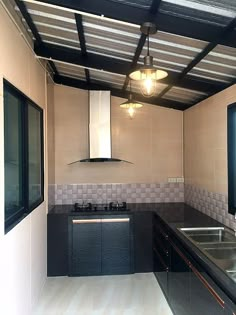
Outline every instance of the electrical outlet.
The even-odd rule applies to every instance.
[[[184,183],[184,177],[178,177],[177,179],[176,177],[176,182],[180,183]]]
[[[176,182],[176,178],[172,177],[171,177],[169,178],[168,179],[168,183],[175,183]]]

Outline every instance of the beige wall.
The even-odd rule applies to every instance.
[[[48,81],[47,90],[47,141],[48,165],[50,165],[49,169],[48,170],[48,183],[51,184],[55,184],[55,138],[54,109],[54,84],[49,77]]]
[[[184,154],[185,176],[185,182],[208,190],[212,192],[227,193],[227,106],[236,101],[236,87],[235,85],[213,96],[184,112]]]
[[[46,109],[45,101],[46,81],[45,71],[36,59],[32,51],[25,42],[20,33],[0,4],[0,111],[0,249],[1,253],[0,268],[0,276],[1,280],[0,289],[1,302],[0,305],[0,313],[10,315],[28,315],[32,313],[31,308],[38,297],[46,278],[46,201],[42,204],[23,220],[18,225],[4,236],[4,149],[3,126],[3,78],[8,80],[40,106]]]
[[[55,111],[55,172],[56,184],[81,183],[113,183],[166,182],[168,177],[179,177],[183,175],[182,164],[182,124],[183,112],[151,105],[146,105],[142,108],[138,110],[136,115],[133,120],[129,119],[126,111],[118,106],[124,99],[113,97],[111,99],[112,139],[112,153],[113,157],[120,158],[134,163],[135,164],[121,163],[78,163],[71,165],[67,164],[88,157],[88,92],[83,90],[62,86],[56,85],[54,89]]]

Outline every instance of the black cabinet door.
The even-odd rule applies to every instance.
[[[132,258],[131,254],[132,250],[131,241],[131,218],[116,215],[115,217],[106,216],[102,218],[102,274],[127,274],[132,272]]]
[[[153,267],[152,234],[152,219],[153,215],[152,212],[136,212],[134,215],[134,253],[135,271],[136,273],[141,272],[153,272]]]
[[[176,315],[191,315],[192,313],[191,305],[190,300],[190,282],[191,276],[190,278],[191,271],[189,267],[188,261],[186,260],[184,255],[180,249],[170,239],[170,268],[168,276],[169,301],[173,310]],[[204,314],[206,313],[198,313],[198,315]]]
[[[225,314],[226,308],[224,311],[224,302],[220,296],[217,292],[217,289],[212,286],[209,282],[208,277],[204,271],[195,263],[191,265],[192,272],[191,273],[191,303],[192,315],[206,314],[207,315],[221,315]]]
[[[68,216],[61,214],[48,214],[47,219],[47,276],[64,276],[68,275]]]
[[[154,273],[166,297],[168,297],[168,269],[169,269],[166,263],[163,258],[162,253],[157,249],[155,245],[154,244],[153,253],[154,269]]]
[[[101,245],[102,247],[101,238],[101,234],[102,226],[100,218],[82,217],[70,217],[69,228],[69,244],[70,242],[69,251],[69,276],[75,275],[79,276],[80,275],[97,275],[101,274],[102,270],[102,264]]]

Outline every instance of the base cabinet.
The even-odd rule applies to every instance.
[[[152,230],[153,212],[141,211],[134,214],[134,262],[135,260],[134,268],[136,273],[153,272],[153,254],[152,245],[153,239],[152,234]]]
[[[170,230],[158,217],[154,215],[154,223],[153,228],[154,240],[153,244],[154,264],[154,269],[155,275],[166,296],[174,314],[177,315],[213,315],[225,315],[234,314],[231,301],[227,297],[213,281],[204,271],[202,268],[176,238]]]
[[[102,234],[101,228],[101,224],[100,219],[95,218],[91,219],[79,218],[73,218],[71,225],[69,225],[70,230],[69,231],[69,275],[75,275],[79,276],[84,275],[97,275],[101,274],[102,266],[101,252],[102,250],[101,234]]]
[[[47,219],[47,276],[68,276],[68,215],[59,214],[48,214]]]
[[[117,274],[127,274],[133,272],[133,232],[132,215],[128,216],[122,215],[117,215],[115,216],[74,216],[69,217],[69,275],[72,276],[102,275]]]

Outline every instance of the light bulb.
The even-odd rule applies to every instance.
[[[128,113],[131,119],[133,118],[135,111],[136,110],[132,107],[129,107],[128,109]]]
[[[152,97],[156,90],[156,80],[154,80],[151,78],[146,78],[146,79],[141,81],[141,90],[142,94],[146,97]]]

